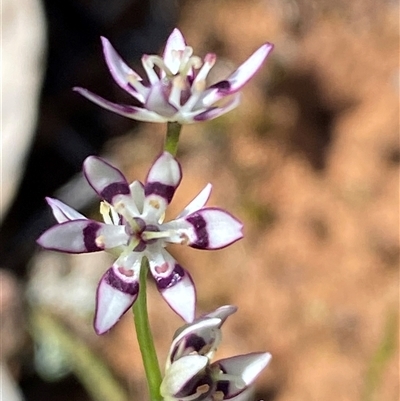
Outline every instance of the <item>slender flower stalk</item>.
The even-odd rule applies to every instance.
[[[177,152],[179,139],[182,126],[182,125],[176,122],[169,122],[167,125],[167,130],[165,142],[164,150],[170,153],[171,155],[176,156]]]
[[[139,279],[140,283],[140,288],[137,300],[136,301],[133,306],[134,319],[137,337],[141,353],[146,376],[150,395],[152,401],[163,401],[160,392],[160,387],[162,379],[152,334],[148,317],[147,306],[147,278],[149,267],[148,260],[144,257],[142,260],[140,275]]]

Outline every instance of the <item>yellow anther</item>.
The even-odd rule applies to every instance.
[[[95,242],[96,246],[98,246],[100,248],[104,248],[105,244],[105,239],[103,235],[99,235],[101,236],[96,237]]]
[[[210,386],[208,384],[204,384],[197,387],[196,392],[198,394],[202,394],[206,393],[210,390]]]
[[[212,400],[215,401],[223,401],[224,397],[224,393],[221,391],[216,391],[212,396]]]
[[[181,233],[179,236],[181,240],[181,244],[184,245],[188,245],[190,241],[188,235],[184,233]]]
[[[100,212],[103,216],[103,214],[109,213],[110,209],[110,208],[109,204],[103,201],[100,204]]]
[[[157,200],[153,199],[151,200],[150,200],[149,204],[154,208],[158,210],[159,208],[160,210],[160,202]]]
[[[111,208],[109,204],[103,201],[100,204],[100,214],[102,215],[103,219],[103,221],[107,224],[113,224],[113,222],[110,216],[110,212]]]
[[[134,87],[135,85],[139,80],[137,75],[135,74],[129,73],[127,76],[127,78],[128,82],[132,84]]]

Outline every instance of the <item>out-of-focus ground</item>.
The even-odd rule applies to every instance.
[[[224,340],[217,354],[219,358],[242,353],[265,350],[272,353],[273,361],[256,382],[256,397],[268,401],[397,401],[399,396],[398,309],[399,303],[399,92],[398,3],[390,1],[315,2],[236,0],[188,0],[183,4],[178,24],[198,56],[213,51],[220,56],[214,70],[216,79],[227,75],[265,41],[275,43],[275,49],[266,63],[244,90],[241,107],[219,119],[183,128],[179,156],[183,169],[184,178],[171,206],[170,217],[174,216],[210,181],[214,186],[209,204],[225,207],[245,223],[245,239],[226,249],[210,253],[176,246],[170,250],[192,274],[197,287],[199,313],[207,312],[223,304],[236,304],[240,310],[224,324]],[[35,258],[29,296],[51,311],[98,355],[103,357],[134,400],[144,400],[145,384],[130,313],[109,333],[99,339],[93,335],[90,321],[96,281],[109,262],[105,256],[65,256],[39,253]],[[106,143],[105,152],[116,160],[130,179],[144,179],[148,167],[161,149],[165,126],[142,124],[133,132]],[[173,332],[181,322],[163,302],[151,284],[149,298],[151,319],[162,360],[166,356]],[[87,290],[79,292],[75,280]],[[84,268],[88,271],[84,279],[79,271]],[[52,325],[41,321],[42,329]]]

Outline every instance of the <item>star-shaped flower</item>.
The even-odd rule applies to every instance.
[[[212,358],[221,340],[221,327],[226,318],[238,309],[230,305],[219,308],[211,313],[206,315],[189,325],[185,326],[177,332],[171,346],[165,369],[165,375],[160,388],[160,392],[165,401],[205,401],[242,400],[246,398],[249,387],[260,373],[268,364],[271,358],[270,353],[252,353],[224,359],[211,363]]]
[[[84,163],[84,172],[86,179],[102,200],[100,208],[104,223],[88,219],[78,212],[56,199],[46,198],[58,223],[42,234],[38,241],[41,246],[47,249],[71,253],[95,252],[104,250],[109,251],[118,258],[101,278],[97,291],[97,300],[94,326],[97,333],[101,334],[109,330],[132,305],[137,297],[139,289],[139,274],[143,256],[148,258],[150,269],[160,293],[173,310],[188,322],[193,321],[195,312],[195,287],[189,274],[164,248],[170,243],[186,244],[194,248],[211,250],[224,247],[242,238],[242,224],[227,212],[215,207],[204,207],[210,195],[211,185],[207,185],[185,209],[174,220],[164,223],[165,212],[182,178],[180,164],[171,154],[165,152],[159,156],[150,169],[145,184],[135,181],[129,185],[125,177],[119,170],[100,158],[93,156],[88,157]]]
[[[98,105],[123,116],[141,121],[156,122],[176,122],[183,124],[213,119],[224,114],[233,109],[239,104],[240,96],[239,91],[254,75],[273,48],[273,44],[265,43],[257,50],[235,71],[225,79],[210,86],[206,83],[207,76],[216,61],[216,55],[208,52],[202,61],[200,57],[193,55],[193,49],[187,45],[182,34],[178,29],[174,29],[167,41],[164,52],[163,57],[155,55],[144,55],[141,60],[147,76],[147,82],[143,83],[142,78],[125,63],[106,38],[102,37],[102,42],[105,59],[111,74],[118,85],[143,105],[137,106],[113,103],[83,88],[73,88],[78,92]]]

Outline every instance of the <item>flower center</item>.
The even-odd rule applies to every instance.
[[[127,233],[130,237],[130,238],[126,251],[133,251],[140,252],[144,250],[147,245],[155,242],[160,239],[166,238],[170,236],[169,231],[160,231],[159,227],[155,224],[147,224],[146,221],[139,217],[133,217],[131,213],[123,202],[118,202],[114,207],[105,202],[101,202],[100,207],[100,211],[106,224],[119,225],[123,224]]]
[[[153,243],[158,239],[164,237],[164,233],[160,232],[158,226],[151,224],[147,224],[142,218],[134,217],[132,222],[126,222],[126,229],[131,238],[129,246],[132,250],[138,252],[144,251],[147,245]]]

